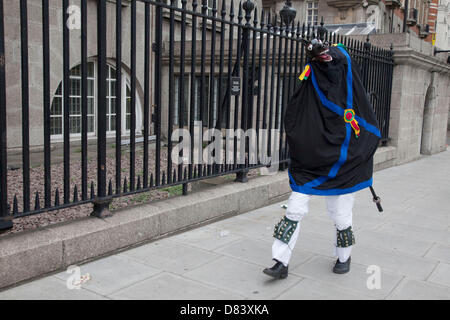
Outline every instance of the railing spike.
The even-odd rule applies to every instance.
[[[35,211],[40,210],[40,203],[39,192],[36,192],[35,197]]]
[[[150,178],[150,187],[153,187],[154,185],[154,180],[153,173],[151,173]]]
[[[173,171],[172,179],[172,183],[176,183],[177,181],[177,172],[175,168]]]
[[[119,194],[120,194],[121,190],[121,180],[117,180],[119,181],[116,181],[116,193]]]
[[[217,13],[217,0],[213,0],[212,15],[214,17],[216,17]]]
[[[108,190],[108,194],[110,197],[113,193],[112,186],[112,181],[110,178],[109,183]]]
[[[60,202],[59,189],[57,188],[55,192],[55,206],[59,206]]]
[[[124,179],[123,189],[123,193],[127,193],[128,191],[128,184],[126,176]]]
[[[261,18],[260,16],[261,21],[260,23],[261,29],[265,29],[264,28],[266,24],[265,23],[265,12],[263,8],[261,11]]]
[[[167,172],[163,171],[162,178],[162,185],[165,185],[166,183],[166,173]]]
[[[232,21],[233,21],[235,16],[234,9],[234,0],[231,0],[230,10],[230,14],[229,14],[231,22]]]
[[[93,181],[91,181],[90,192],[91,199],[94,199],[95,195],[94,185]]]
[[[225,19],[226,15],[226,1],[222,1],[222,6],[221,13],[222,19]]]
[[[13,204],[13,215],[19,214],[18,213],[18,202],[17,195],[14,195]]]
[[[78,189],[76,185],[74,187],[73,201],[74,203],[78,202]]]
[[[238,19],[239,23],[241,23],[243,19],[243,12],[242,7],[242,3],[240,0],[239,6]]]
[[[140,190],[141,188],[141,179],[139,174],[137,182],[137,190]]]

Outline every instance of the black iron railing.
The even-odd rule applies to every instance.
[[[238,5],[233,1],[223,1],[220,9],[215,1],[210,9],[207,1],[181,1],[180,8],[177,1],[138,0],[109,2],[105,0],[71,2],[72,6],[79,4],[80,29],[71,29],[67,23],[70,18],[68,0],[63,0],[60,8],[50,7],[48,0],[20,0],[21,94],[21,123],[16,123],[6,114],[10,107],[6,89],[16,84],[6,82],[5,77],[9,64],[18,63],[5,59],[5,40],[11,36],[5,33],[4,22],[9,7],[4,0],[0,2],[0,229],[11,228],[13,219],[93,202],[95,216],[106,215],[111,199],[182,184],[184,194],[190,182],[235,173],[238,181],[245,182],[248,170],[277,164],[281,170],[286,169],[289,159],[282,118],[290,97],[299,83],[297,79],[305,64],[304,37],[308,39],[317,34],[332,43],[344,43],[361,66],[363,80],[379,119],[384,144],[388,138],[393,63],[391,51],[370,46],[369,40],[365,43],[292,21],[258,11],[250,0]],[[41,47],[42,89],[41,96],[34,89],[30,98],[30,76],[36,81],[37,77],[29,65],[29,27],[27,11],[31,2],[42,7],[42,41],[37,47]],[[9,181],[7,131],[17,132],[17,126],[21,131],[21,178],[13,182]],[[203,144],[195,145],[193,138],[213,129],[212,133],[238,132],[241,128],[247,135],[234,135],[227,139],[205,139],[214,144],[217,148],[201,155]],[[42,131],[43,163],[38,169],[30,167],[30,135]],[[30,119],[30,103],[42,110],[42,124],[35,126],[36,119]],[[56,142],[62,146],[61,164],[54,164],[55,157],[52,146]],[[88,20],[88,4],[97,6],[96,20]],[[62,75],[58,91],[50,79],[59,71]],[[49,13],[59,9],[63,24],[55,28],[58,18]],[[96,155],[96,177],[90,174],[93,166],[90,157]],[[62,36],[61,44],[49,36],[59,30]],[[184,129],[191,135],[180,138],[178,129]],[[74,155],[76,143],[81,146],[78,160]],[[177,150],[177,144],[192,141],[187,147]],[[175,158],[188,160],[177,163],[172,156],[175,149]],[[62,173],[55,178],[55,172],[60,169]],[[43,174],[29,175],[37,170]],[[94,142],[95,152],[89,149]],[[108,6],[115,6],[115,10],[108,10]],[[226,145],[224,153],[219,152]]]

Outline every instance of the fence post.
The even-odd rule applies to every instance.
[[[246,0],[242,5],[243,10],[244,8],[246,22],[245,26],[243,30],[243,43],[244,47],[243,58],[243,82],[242,103],[241,124],[242,130],[246,133],[248,124],[247,118],[249,105],[249,99],[248,95],[249,91],[249,82],[248,84],[249,76],[249,51],[250,41],[249,37],[251,24],[250,25],[250,21],[252,16],[252,12],[255,7],[254,3],[250,0]],[[243,166],[243,170],[238,172],[236,177],[236,181],[244,183],[248,181],[247,175],[249,171],[247,164],[247,156],[246,158],[248,144],[246,142],[247,138],[244,134],[244,142],[239,142],[244,144],[245,147],[244,154],[245,165],[240,164],[240,166]],[[241,150],[242,153],[242,147]]]
[[[0,231],[3,230],[12,228],[13,224],[9,214],[7,194],[7,139],[6,116],[6,95],[5,72],[5,56],[4,33],[4,23],[3,0],[0,0]]]
[[[97,181],[98,189],[97,196],[94,200],[94,208],[92,214],[90,215],[102,218],[110,215],[109,206],[111,202],[111,198],[106,196],[106,70],[106,0],[98,0],[97,5],[98,50],[98,119],[97,123],[98,127],[97,150]]]
[[[368,77],[369,57],[369,52],[371,47],[369,35],[367,35],[366,41],[364,44],[364,56],[363,75],[363,84],[367,91],[368,81]]]

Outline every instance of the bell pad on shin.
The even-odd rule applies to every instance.
[[[284,216],[276,226],[275,225],[273,237],[287,244],[288,244],[293,234],[297,227],[298,223],[298,222],[291,220]]]
[[[355,244],[355,238],[352,229],[352,227],[351,226],[344,230],[337,230],[337,247],[344,248],[351,246],[354,244]]]

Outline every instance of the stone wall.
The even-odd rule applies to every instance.
[[[446,63],[446,56],[432,56],[433,48],[430,43],[421,40],[412,33],[403,33],[405,34],[371,35],[370,39],[372,44],[387,48],[393,43],[394,47],[394,69],[390,120],[389,145],[397,147],[396,165],[417,159],[422,154],[430,155],[446,150],[446,142],[450,103],[450,65]],[[362,41],[364,37],[355,37]]]

